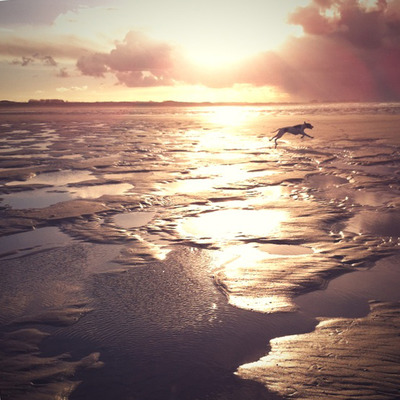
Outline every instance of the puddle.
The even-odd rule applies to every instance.
[[[133,185],[123,183],[119,184],[98,185],[76,188],[70,188],[65,186],[49,188],[39,189],[10,194],[1,196],[3,197],[2,204],[8,205],[14,209],[44,208],[57,203],[74,199],[95,199],[105,195],[120,195],[124,194],[134,187]]]
[[[0,258],[13,258],[17,256],[23,256],[32,252],[64,245],[72,241],[72,239],[67,235],[63,233],[56,227],[47,227],[25,232],[7,236],[0,237]]]
[[[82,171],[64,170],[62,171],[52,172],[40,174],[36,175],[29,179],[23,182],[19,181],[15,181],[7,183],[6,186],[36,184],[46,184],[54,186],[61,186],[73,183],[81,182],[86,180],[95,179],[91,172],[87,171]]]
[[[117,215],[113,218],[115,222],[115,224],[125,229],[135,228],[147,225],[155,216],[155,212],[131,212],[129,213],[125,213]]]
[[[77,188],[73,188],[72,194],[73,198],[88,199],[92,199],[100,197],[104,195],[121,195],[127,193],[129,190],[134,188],[134,186],[130,184],[126,183],[121,183],[117,184],[110,184],[89,186]]]
[[[362,190],[357,190],[359,191],[353,192],[354,196],[354,201],[360,205],[373,206],[379,206],[387,203],[391,201],[396,200],[397,197],[390,193],[374,192]]]
[[[201,214],[196,217],[192,217],[184,219],[178,230],[183,236],[190,236],[199,239],[209,238],[215,240],[220,240],[225,241],[235,239],[242,237],[266,237],[270,235],[279,233],[281,224],[288,219],[288,213],[280,210],[223,210]]]
[[[400,301],[400,292],[398,288],[400,280],[399,256],[394,256],[378,261],[374,267],[370,269],[357,271],[343,275],[331,281],[325,290],[314,291],[297,297],[296,304],[305,312],[310,315],[318,317],[359,317],[367,314],[369,310],[368,300],[375,300],[389,302],[396,302]]]
[[[306,182],[310,187],[318,189],[330,189],[333,187],[337,187],[348,183],[347,179],[332,175],[316,174],[312,174],[314,175],[310,175],[306,178]]]
[[[400,214],[397,212],[376,212],[365,211],[358,214],[351,219],[350,220],[346,229],[351,232],[359,234],[371,234],[381,236],[400,237]]]
[[[103,177],[108,180],[118,180],[131,179],[129,180],[136,179],[146,179],[154,175],[154,172],[143,172],[129,171],[127,172],[116,172],[104,174]]]
[[[271,244],[264,244],[259,246],[258,245],[258,249],[263,252],[276,255],[291,256],[302,255],[313,254],[314,252],[312,249],[304,246],[296,245]]]
[[[2,205],[7,205],[15,209],[43,208],[44,208],[57,203],[70,200],[73,198],[70,193],[65,191],[59,192],[49,191],[49,189],[39,189],[33,190],[20,192],[2,196],[3,198]]]

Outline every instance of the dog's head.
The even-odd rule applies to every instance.
[[[313,126],[311,124],[304,121],[304,124],[305,128],[309,129],[313,129]]]

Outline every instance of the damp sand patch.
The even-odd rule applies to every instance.
[[[29,399],[34,400],[63,398],[67,398],[79,384],[74,378],[78,371],[88,368],[100,368],[104,365],[99,359],[101,354],[94,352],[78,360],[73,360],[69,354],[61,354],[51,357],[40,356],[38,352],[41,343],[49,334],[34,328],[26,328],[7,333],[0,338],[0,351],[1,359],[0,366],[2,373],[2,378],[0,382],[0,392],[5,399],[10,398],[17,400]]]
[[[344,400],[349,398],[391,400],[397,398],[400,385],[399,365],[400,361],[400,304],[372,302],[370,313],[365,318],[353,319],[342,318],[322,320],[312,333],[277,338],[270,342],[272,348],[269,354],[256,362],[242,365],[236,373],[243,379],[251,379],[263,384],[269,389],[283,396],[300,399],[333,399]]]

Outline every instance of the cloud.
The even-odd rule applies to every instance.
[[[88,88],[88,86],[86,85],[82,86],[73,86],[66,88],[68,87],[62,87],[56,88],[56,91],[61,93],[70,92],[79,92],[86,91]]]
[[[6,1],[0,1],[0,24],[5,25],[25,24],[32,25],[51,25],[58,16],[69,11],[77,11],[80,7],[95,6],[110,3],[106,0],[46,0],[10,0]]]
[[[48,57],[47,62],[52,63],[51,59],[62,58],[76,59],[84,54],[88,54],[93,51],[90,43],[83,41],[77,37],[72,35],[64,36],[55,36],[47,40],[41,40],[43,41],[18,36],[11,34],[0,36],[0,55],[15,57],[29,57],[33,58],[40,57]]]
[[[246,83],[258,86],[268,85],[273,86],[299,100],[311,99],[332,100],[352,100],[369,101],[400,100],[400,81],[398,73],[400,69],[400,0],[387,1],[381,0],[368,7],[355,0],[314,0],[306,7],[299,8],[289,16],[289,22],[302,25],[305,35],[288,40],[282,48],[274,52],[262,53],[243,62],[236,72],[235,80],[239,83]]]
[[[70,77],[70,75],[67,69],[65,68],[61,68],[56,75],[58,77],[62,78],[66,78]]]
[[[38,61],[42,64],[48,66],[57,66],[57,63],[52,56],[35,53],[32,57],[22,56],[20,60],[15,58],[12,62],[13,65],[20,65],[25,67]]]
[[[12,62],[13,65],[17,65],[26,66],[32,63],[34,63],[35,60],[31,57],[22,56],[20,60],[18,59],[14,59]]]
[[[272,86],[296,99],[303,100],[319,99],[324,100],[358,100],[362,101],[385,100],[400,100],[400,80],[397,75],[400,70],[400,0],[378,0],[372,7],[356,0],[312,0],[308,6],[297,8],[289,17],[289,23],[301,25],[305,34],[297,38],[291,37],[280,50],[261,53],[218,69],[205,68],[194,64],[187,59],[182,49],[168,43],[151,39],[138,32],[129,32],[123,41],[116,42],[114,48],[108,53],[87,52],[78,59],[77,66],[82,74],[95,77],[103,77],[107,74],[113,74],[120,84],[132,87],[168,86],[180,83],[187,84],[198,84],[213,88],[225,88],[240,84],[259,86]]]
[[[307,34],[329,36],[332,38],[340,38],[353,44],[354,46],[364,48],[376,48],[386,44],[398,43],[400,28],[400,4],[399,0],[377,0],[374,6],[369,7],[356,0],[334,0],[328,1],[314,0],[309,6],[298,8],[289,18],[290,23],[301,25]]]
[[[289,90],[305,93],[309,96],[316,97],[350,100],[354,99],[367,100],[400,100],[400,80],[394,71],[400,71],[400,0],[378,0],[371,7],[355,0],[314,0],[309,6],[299,8],[290,16],[289,21],[302,26],[306,35],[287,44],[280,54],[292,65],[296,67],[299,79],[296,79],[296,87]]]
[[[79,58],[77,62],[78,69],[85,75],[97,77],[103,77],[106,72],[110,72],[116,75],[119,82],[130,87],[157,86],[164,86],[173,85],[175,80],[179,79],[180,62],[182,62],[182,56],[177,48],[165,42],[153,40],[138,32],[129,32],[122,42],[117,42],[114,49],[107,53],[93,53],[85,55]]]
[[[106,64],[108,55],[99,53],[94,53],[92,54],[87,54],[79,58],[77,62],[77,68],[81,71],[83,75],[98,77],[104,77],[104,75],[109,69]]]

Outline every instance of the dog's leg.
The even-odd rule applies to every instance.
[[[281,138],[286,132],[284,129],[281,129],[275,136],[275,147],[276,149],[278,142],[277,144],[277,140]]]

